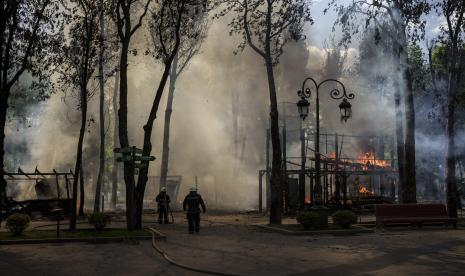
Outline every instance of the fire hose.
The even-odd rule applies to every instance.
[[[155,235],[156,233],[154,229],[150,228],[149,228],[152,235],[152,247],[169,263],[180,268],[191,271],[201,273],[213,275],[226,276],[243,276],[240,274],[226,273],[197,268],[192,267],[178,262],[169,257],[165,251],[164,251],[158,246],[157,245],[155,241]]]

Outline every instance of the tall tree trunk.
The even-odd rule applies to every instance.
[[[402,197],[405,184],[405,155],[404,138],[403,119],[404,119],[402,110],[401,105],[401,92],[400,83],[397,81],[395,81],[394,88],[395,112],[396,128],[395,126],[396,132],[396,140],[397,158],[398,170],[399,174],[398,189],[398,202],[404,202]]]
[[[449,216],[453,217],[457,217],[457,210],[458,206],[456,190],[457,190],[456,177],[456,170],[455,147],[455,130],[454,126],[455,120],[455,104],[448,103],[448,107],[447,132],[447,145],[446,168],[446,183],[447,205]]]
[[[113,148],[116,148],[118,144],[118,118],[117,114],[118,106],[118,100],[119,78],[119,72],[115,76],[115,80],[113,98],[114,123],[113,130]],[[112,199],[111,203],[113,209],[116,209],[117,200],[118,182],[118,167],[117,156],[115,153],[113,157],[112,176]]]
[[[78,214],[81,218],[85,216],[84,210],[85,202],[85,192],[84,170],[82,164],[81,165],[81,170],[79,174],[79,178],[80,196],[80,201]]]
[[[7,114],[8,106],[9,91],[6,89],[2,89],[0,97],[0,208],[6,206],[7,202],[7,198],[6,191],[7,183],[4,177],[4,168],[5,146],[5,130]]]
[[[99,112],[100,134],[100,145],[99,168],[97,181],[96,188],[94,206],[94,212],[100,211],[100,202],[102,185],[105,168],[105,114],[104,105],[105,101],[104,78],[104,46],[104,5],[103,0],[100,0],[99,5],[100,10],[99,13],[100,28],[99,41],[100,45],[99,58],[99,88],[100,92],[99,103]]]
[[[160,81],[147,123],[143,126],[144,132],[143,156],[150,156],[152,148],[151,139],[152,134],[153,126],[159,106],[163,92],[165,86],[169,76],[172,64],[172,60],[166,63],[162,77]],[[138,178],[136,196],[136,219],[135,226],[138,230],[142,228],[142,219],[143,201],[145,190],[145,188],[148,178],[149,161],[144,161],[143,164],[146,164],[146,167],[139,170],[139,174]]]
[[[75,165],[75,174],[73,180],[73,191],[71,211],[70,226],[70,230],[75,230],[76,226],[76,215],[77,195],[77,191],[79,178],[81,173],[82,163],[82,151],[84,138],[86,129],[87,117],[87,95],[86,86],[81,84],[80,92],[81,114],[81,126],[78,141],[76,162]]]
[[[449,85],[447,111],[447,125],[446,129],[447,141],[446,166],[446,197],[448,213],[450,217],[457,217],[458,201],[457,190],[456,167],[456,162],[455,129],[455,120],[456,98],[457,92],[460,82],[461,72],[457,69],[454,61],[451,75],[449,81]],[[458,56],[457,54],[452,56]],[[458,51],[455,51],[456,54]]]
[[[281,224],[282,220],[283,181],[282,168],[282,157],[279,126],[279,119],[277,99],[275,80],[274,76],[271,46],[272,18],[273,10],[273,6],[272,2],[268,1],[267,8],[266,21],[267,27],[265,37],[265,49],[264,56],[269,89],[270,105],[270,128],[272,147],[272,163],[270,183],[271,192],[270,215],[269,220],[270,224]]]
[[[282,166],[281,147],[279,131],[279,118],[277,100],[275,83],[272,63],[270,57],[266,62],[266,67],[268,79],[270,103],[270,127],[272,147],[272,163],[270,183],[271,193],[270,219],[269,220],[270,224],[281,224],[282,214],[282,199],[283,193],[282,180]]]
[[[169,150],[170,130],[170,126],[174,96],[176,80],[177,80],[178,59],[178,55],[177,53],[174,59],[171,70],[170,76],[168,96],[167,100],[167,104],[165,112],[165,117],[163,137],[163,142],[162,157],[161,166],[160,181],[159,190],[162,187],[166,187],[166,181],[168,173],[169,161]]]
[[[128,148],[129,146],[127,114],[128,112],[127,100],[128,94],[128,84],[127,71],[128,61],[129,39],[124,39],[122,43],[120,62],[120,94],[119,109],[118,113],[119,117],[119,139],[121,148]],[[135,230],[136,212],[135,203],[135,190],[134,167],[132,162],[124,162],[124,178],[126,186],[126,221],[128,230]],[[123,155],[130,155],[126,153]]]
[[[402,203],[416,203],[416,169],[415,146],[415,119],[413,87],[413,81],[410,68],[404,68],[404,79],[406,83],[405,111],[406,123],[405,150],[405,180],[403,184],[402,195]]]

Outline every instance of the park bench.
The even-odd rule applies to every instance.
[[[446,225],[451,224],[456,228],[457,218],[453,218],[448,216],[446,208],[443,204],[379,204],[375,206],[376,212],[376,226],[381,227],[390,224],[414,224],[420,227],[426,223],[442,223]]]

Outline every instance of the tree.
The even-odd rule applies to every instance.
[[[32,79],[27,86],[33,91],[38,91],[39,96],[48,94],[50,86],[51,65],[59,60],[59,50],[63,35],[63,15],[61,11],[61,1],[49,0],[12,0],[10,1],[0,1],[0,208],[6,204],[6,187],[7,183],[4,179],[5,131],[10,98],[13,87],[22,81],[26,82],[23,78],[26,74]]]
[[[156,59],[160,59],[163,63],[163,73],[160,79],[148,118],[143,128],[144,133],[143,146],[143,156],[150,156],[152,148],[151,140],[153,127],[156,116],[163,93],[170,74],[172,64],[177,54],[181,44],[181,38],[183,34],[187,34],[191,27],[195,25],[194,17],[189,11],[198,5],[203,4],[196,0],[161,0],[153,11],[150,23],[150,33],[154,46],[152,53]],[[145,166],[140,169],[137,184],[135,188],[134,194],[136,205],[136,220],[135,228],[142,228],[142,221],[141,221],[145,188],[148,178],[149,161],[141,161]]]
[[[97,65],[98,39],[98,16],[99,10],[94,0],[77,0],[70,3],[76,4],[70,10],[71,18],[71,25],[69,31],[69,39],[68,44],[63,47],[63,63],[60,67],[59,83],[65,90],[68,88],[78,91],[79,107],[81,114],[81,123],[78,141],[73,183],[72,200],[70,224],[70,230],[74,230],[76,226],[76,217],[77,191],[78,181],[81,180],[81,199],[83,195],[83,170],[82,158],[83,152],[83,145],[87,122],[87,107],[89,99],[94,93],[93,88],[88,86],[92,78]],[[81,209],[83,204],[81,200]]]
[[[394,95],[396,114],[396,135],[399,176],[399,201],[405,203],[411,203],[416,202],[416,180],[415,157],[415,115],[412,73],[409,65],[408,52],[408,45],[422,38],[424,34],[425,22],[421,16],[429,12],[430,7],[427,0],[415,0],[411,1],[397,0],[365,1],[354,0],[349,6],[335,6],[340,16],[337,22],[343,27],[345,42],[350,42],[352,35],[359,32],[359,23],[356,18],[359,14],[365,16],[366,21],[365,28],[374,23],[377,31],[375,36],[378,40],[387,35],[392,47],[392,55],[396,62],[396,75],[394,81],[395,90]],[[400,107],[404,95],[405,117]],[[404,130],[403,126],[404,118],[406,131],[404,139]],[[332,1],[330,5],[334,5],[335,1]],[[403,81],[402,85],[399,79]]]
[[[129,47],[132,38],[142,25],[144,19],[147,13],[151,0],[115,0],[112,15],[116,24],[119,41],[121,45],[119,65],[119,95],[118,126],[118,134],[121,148],[129,148],[128,125],[127,117],[128,113],[128,63]],[[128,230],[134,230],[136,225],[135,190],[134,167],[132,162],[124,162],[124,179],[126,187],[126,221]],[[133,22],[133,15],[140,11],[140,15],[137,16],[135,22]]]
[[[310,12],[310,2],[303,0],[298,0],[294,1],[288,0],[240,0],[236,1],[218,0],[213,2],[213,8],[219,8],[222,10],[214,17],[218,18],[227,14],[232,13],[233,17],[229,24],[231,34],[238,34],[242,37],[242,41],[237,48],[242,51],[247,45],[264,60],[268,82],[270,106],[270,115],[272,150],[272,166],[270,182],[271,190],[270,223],[281,224],[282,197],[283,193],[282,156],[279,133],[279,119],[274,68],[279,62],[280,57],[284,51],[284,47],[289,40],[293,40],[297,41],[302,39],[302,29],[305,22],[312,23]]]
[[[99,168],[95,194],[94,207],[94,212],[100,211],[100,199],[101,189],[105,168],[105,101],[105,91],[104,87],[105,83],[104,76],[104,63],[105,45],[104,41],[105,33],[105,23],[104,16],[105,12],[104,5],[104,0],[99,0],[98,10],[99,10],[99,56],[98,60],[99,78],[99,106],[100,138],[99,161]]]
[[[189,28],[182,28],[181,40],[178,52],[173,59],[171,70],[169,77],[169,85],[167,99],[167,103],[165,111],[163,137],[163,142],[160,179],[160,188],[166,186],[166,180],[168,175],[169,159],[169,150],[170,132],[171,118],[173,107],[174,95],[176,83],[180,76],[185,70],[194,56],[198,54],[201,46],[205,38],[208,27],[207,18],[205,14],[205,7],[198,5],[201,7],[194,7],[190,10],[194,15],[190,24]],[[152,43],[155,45],[159,44],[157,39]]]
[[[457,209],[459,204],[457,195],[456,160],[457,156],[456,149],[456,109],[459,102],[459,96],[462,92],[465,84],[463,73],[465,69],[465,52],[463,49],[465,25],[465,0],[456,1],[450,0],[445,0],[438,2],[435,6],[436,10],[446,19],[446,25],[442,27],[442,34],[440,38],[445,46],[447,53],[444,57],[446,82],[447,82],[446,89],[447,93],[446,98],[446,116],[447,120],[446,131],[447,142],[446,165],[446,188],[447,208],[450,217],[457,217]],[[432,77],[440,75],[440,73],[435,73]]]
[[[118,107],[119,73],[115,73],[115,80],[113,89],[113,93],[112,100],[114,121],[113,126],[113,148],[116,148],[118,144],[118,118],[117,113]],[[115,153],[113,157],[112,172],[111,171],[112,179],[112,197],[111,204],[113,209],[116,209],[117,200],[118,180],[118,166],[117,157]]]
[[[325,79],[338,79],[342,76],[343,72],[344,64],[346,61],[348,53],[347,47],[342,47],[343,45],[335,40],[334,36],[331,36],[329,44],[326,41],[324,44],[324,49],[326,53],[326,58],[324,66],[324,72],[323,74]]]

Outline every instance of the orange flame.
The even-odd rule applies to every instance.
[[[361,164],[363,165],[362,169],[364,170],[368,170],[369,168],[378,167],[385,168],[390,166],[388,162],[385,160],[379,160],[375,159],[375,157],[374,153],[370,152],[365,152],[367,153],[360,153],[357,158],[356,162]]]
[[[311,204],[311,200],[310,196],[305,196],[305,204]]]
[[[362,185],[359,185],[359,193],[363,195],[374,195],[374,192],[370,191],[369,189]]]

